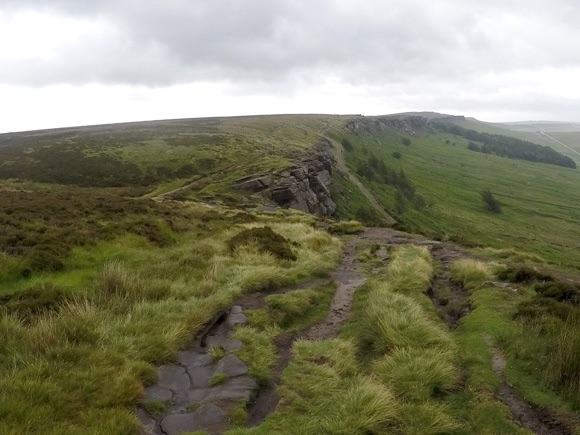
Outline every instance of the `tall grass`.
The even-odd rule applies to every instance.
[[[453,263],[451,268],[452,278],[463,283],[466,288],[473,288],[485,282],[493,279],[493,274],[488,265],[484,262],[471,259],[462,259]]]
[[[378,380],[387,385],[400,397],[404,397],[410,400],[419,401],[425,401],[449,391],[455,386],[458,376],[458,372],[454,365],[455,355],[448,351],[437,348],[433,349],[428,349],[412,347],[399,348],[377,360],[372,364],[371,371]]]
[[[580,408],[580,314],[568,317],[561,327],[553,340],[551,357],[548,365],[545,371],[547,377],[554,386],[559,389]]]
[[[433,313],[432,305],[424,293],[429,286],[433,275],[433,267],[430,255],[426,248],[404,245],[392,250],[391,261],[385,269],[379,272],[378,277],[367,281],[367,293],[359,309],[356,332],[361,344],[359,351],[369,362],[368,371],[376,382],[394,393],[401,410],[398,415],[400,433],[438,434],[455,432],[460,426],[449,408],[440,402],[456,385],[458,377],[456,346],[452,336]]]
[[[398,347],[406,347],[411,346],[425,349],[439,347],[449,349],[453,347],[452,340],[442,325],[438,324],[425,313],[420,305],[407,296],[395,293],[388,292],[388,286],[381,286],[379,291],[377,288],[369,294],[361,322],[363,326],[362,335],[366,342],[370,343],[376,355],[381,355]]]
[[[230,221],[217,218],[205,221],[194,218],[206,212],[195,207],[191,224],[193,231],[181,234],[181,240],[172,245],[159,247],[144,243],[137,252],[132,244],[124,253],[121,245],[114,247],[119,254],[109,261],[102,261],[102,246],[95,246],[100,264],[87,288],[78,288],[74,296],[67,296],[43,314],[24,322],[4,309],[0,309],[0,401],[0,433],[92,433],[127,434],[137,432],[137,422],[131,411],[143,394],[143,385],[155,379],[154,364],[170,360],[216,312],[227,307],[243,293],[295,282],[314,274],[328,273],[337,263],[340,251],[340,242],[302,222],[286,223],[282,214],[268,223],[277,225],[293,243],[297,261],[281,260],[246,246],[229,255],[226,248],[227,239],[244,227],[232,228]],[[90,247],[84,247],[85,257],[91,259]],[[85,267],[89,262],[84,259],[80,263]]]
[[[449,334],[430,312],[432,308],[430,301],[423,293],[429,286],[433,271],[429,251],[424,247],[417,247],[410,245],[404,245],[395,249],[392,254],[392,260],[384,271],[379,273],[378,278],[367,281],[368,293],[361,315],[359,333],[363,339],[374,351],[374,356],[381,356],[387,352],[398,347],[437,348],[452,350],[453,344]]]
[[[393,394],[387,387],[359,374],[355,346],[351,341],[335,339],[319,342],[297,341],[293,348],[293,359],[283,374],[283,385],[279,390],[282,400],[276,411],[268,417],[264,423],[254,429],[238,429],[228,432],[232,434],[267,434],[274,433],[331,434],[384,433],[394,432],[399,421],[400,405]]]

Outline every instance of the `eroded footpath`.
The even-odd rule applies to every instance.
[[[187,350],[180,351],[177,364],[168,364],[159,368],[159,382],[147,388],[145,402],[148,413],[141,409],[137,411],[145,434],[170,435],[203,429],[211,434],[223,433],[229,426],[231,411],[242,401],[248,404],[248,426],[258,426],[276,409],[279,399],[277,391],[283,371],[290,362],[292,345],[296,339],[313,340],[325,340],[338,337],[342,327],[351,315],[355,291],[366,281],[358,262],[356,249],[357,243],[378,244],[384,247],[405,244],[427,247],[438,267],[427,294],[451,330],[457,328],[459,320],[470,313],[469,296],[461,284],[451,279],[451,266],[455,261],[473,257],[455,245],[418,237],[411,237],[388,228],[369,228],[346,243],[340,264],[330,278],[337,286],[326,319],[294,335],[283,333],[275,339],[278,357],[269,385],[260,389],[255,381],[248,376],[248,367],[233,353],[245,344],[232,337],[235,326],[248,323],[243,311],[262,307],[267,294],[289,292],[300,289],[313,287],[329,280],[317,279],[298,287],[281,289],[268,293],[247,294],[239,303],[213,320]],[[542,411],[531,406],[506,382],[503,370],[505,363],[501,354],[491,346],[493,353],[492,368],[502,382],[495,396],[510,409],[516,423],[536,434],[562,435],[571,433],[567,428]],[[167,407],[151,417],[153,404],[167,403]],[[223,348],[224,353],[217,358],[209,352],[212,347]],[[388,251],[383,251],[383,264],[388,263]],[[454,309],[450,309],[448,297],[455,299]]]

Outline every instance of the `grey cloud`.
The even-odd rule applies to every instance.
[[[493,73],[558,64],[572,66],[580,66],[580,31],[571,16],[578,16],[580,7],[569,1],[542,2],[538,1],[435,1],[347,1],[313,0],[308,2],[259,0],[205,0],[129,1],[98,0],[92,1],[54,0],[49,3],[39,0],[9,0],[4,7],[12,11],[33,8],[68,16],[101,19],[114,27],[117,38],[89,38],[76,41],[51,60],[13,63],[0,70],[0,82],[39,86],[54,83],[88,83],[137,84],[156,86],[203,80],[227,80],[239,83],[290,83],[293,76],[312,76],[312,81],[323,75],[333,75],[354,84],[379,85],[383,83],[411,82],[416,78],[451,82],[487,72]]]

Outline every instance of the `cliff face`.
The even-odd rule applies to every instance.
[[[432,120],[443,121],[441,120],[466,119],[462,116],[441,115],[437,116],[404,115],[396,116],[391,115],[382,117],[366,117],[356,118],[349,121],[346,126],[351,133],[364,132],[371,132],[375,133],[388,129],[396,129],[412,136],[416,135],[419,131],[431,131],[432,128],[430,124]]]
[[[331,143],[326,139],[322,139],[315,149],[313,154],[294,165],[280,171],[247,177],[235,181],[233,188],[258,193],[286,208],[292,208],[322,216],[331,216],[337,208],[330,196],[329,187],[331,183],[332,164],[334,160],[332,153]]]

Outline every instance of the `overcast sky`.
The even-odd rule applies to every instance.
[[[0,0],[0,132],[138,120],[280,113],[358,113],[369,115],[428,110],[471,116],[487,121],[546,120],[580,121],[580,1],[569,0],[243,0]]]

